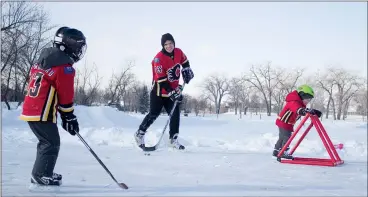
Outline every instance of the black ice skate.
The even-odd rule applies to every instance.
[[[283,154],[282,153],[281,158],[288,159],[293,159],[293,156],[288,153],[288,149],[286,150],[285,150]],[[273,156],[277,157],[277,155],[278,155],[280,150],[276,150],[276,148],[273,152]]]
[[[182,150],[186,149],[185,148],[185,146],[184,146],[179,143],[177,138],[178,136],[176,133],[173,137],[173,138],[170,139],[170,146],[177,149]]]
[[[289,159],[293,159],[293,156],[289,154],[287,150],[286,149],[281,157],[282,158]]]
[[[44,176],[40,177],[36,176],[32,176],[31,179],[31,183],[44,186],[60,186],[61,184],[61,180],[54,179],[53,177],[48,177]]]

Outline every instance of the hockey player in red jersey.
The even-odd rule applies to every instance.
[[[74,81],[75,71],[72,65],[79,61],[84,55],[86,48],[86,39],[82,32],[76,29],[67,27],[61,27],[56,32],[53,43],[53,47],[43,49],[37,61],[31,68],[29,76],[28,90],[23,105],[22,113],[20,119],[27,121],[31,129],[38,139],[37,152],[36,158],[32,172],[31,182],[42,185],[61,185],[62,174],[53,173],[58,156],[60,145],[60,138],[57,125],[57,111],[59,112],[62,122],[62,127],[72,135],[79,131],[79,127],[77,119],[73,112],[74,86]]]
[[[276,124],[279,129],[279,138],[274,147],[273,156],[277,156],[279,152],[283,147],[289,139],[293,130],[294,125],[300,116],[304,116],[308,113],[319,117],[323,114],[319,110],[306,108],[306,106],[314,97],[314,91],[310,86],[306,85],[302,85],[298,87],[298,88],[287,95],[285,100],[286,104],[279,114],[276,120]],[[282,156],[284,158],[288,159],[292,159],[292,156],[288,154],[288,147]]]
[[[135,139],[139,147],[143,149],[145,148],[144,136],[147,130],[160,114],[163,106],[168,113],[170,113],[175,101],[182,102],[181,87],[179,84],[180,75],[182,74],[184,83],[188,83],[194,76],[187,58],[181,49],[175,47],[175,41],[172,35],[168,33],[162,35],[161,42],[162,49],[154,58],[152,62],[153,86],[150,95],[150,110],[143,120],[138,130],[135,134]],[[171,146],[178,149],[186,149],[183,145],[178,142],[179,127],[180,121],[180,116],[179,105],[177,105],[171,118],[169,136]]]

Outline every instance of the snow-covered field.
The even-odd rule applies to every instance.
[[[192,114],[188,117],[181,116],[180,140],[186,147],[185,151],[179,152],[166,147],[168,137],[166,133],[160,150],[147,156],[137,149],[132,135],[144,117],[140,114],[128,114],[109,107],[92,107],[76,106],[76,112],[83,137],[109,169],[118,181],[126,183],[130,187],[127,191],[119,188],[78,138],[70,135],[59,126],[61,137],[61,148],[55,172],[63,174],[63,184],[58,191],[48,191],[41,193],[30,192],[28,188],[30,181],[30,174],[36,154],[36,146],[37,140],[25,122],[19,120],[20,110],[2,110],[2,196],[149,196],[246,196],[250,195],[265,196],[367,196],[367,124],[360,119],[344,121],[323,120],[323,124],[334,144],[343,143],[345,148],[337,151],[346,164],[335,167],[327,167],[300,165],[279,163],[271,156],[274,144],[277,139],[278,131],[274,123],[275,116],[268,117],[263,115],[261,121],[259,116],[245,116],[240,120],[234,114],[221,114],[218,119],[214,116],[196,117]],[[327,158],[327,154],[316,131],[312,129],[293,156],[319,157]],[[147,134],[146,141],[148,145],[154,145],[168,117],[163,114],[152,126]]]

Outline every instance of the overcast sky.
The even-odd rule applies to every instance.
[[[181,48],[188,57],[195,74],[195,79],[187,86],[186,91],[191,94],[196,95],[201,94],[198,86],[204,77],[215,72],[225,74],[229,76],[239,76],[241,72],[246,72],[252,64],[257,64],[272,61],[275,66],[290,68],[304,67],[310,73],[317,69],[322,69],[329,65],[337,65],[360,72],[365,77],[367,73],[367,4],[355,2],[348,3],[342,2],[238,2],[197,2],[105,2],[43,2],[44,7],[51,15],[51,24],[71,26],[81,30],[87,36],[88,48],[85,58],[91,65],[94,61],[99,68],[100,75],[104,77],[103,86],[107,85],[108,79],[112,73],[121,70],[126,60],[132,58],[136,60],[134,71],[140,81],[150,85],[152,79],[151,60],[161,48],[160,41],[162,34],[169,32],[174,36],[177,47]],[[83,65],[84,61],[76,64],[80,69]]]

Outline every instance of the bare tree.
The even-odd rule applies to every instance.
[[[18,69],[22,66],[20,62],[21,58],[21,52],[24,47],[28,45],[28,41],[25,37],[23,33],[28,26],[20,29],[16,29],[2,32],[1,39],[2,41],[1,46],[2,44],[2,60],[6,60],[1,62],[2,64],[1,72],[2,76],[2,81],[5,81],[6,85],[4,86],[2,94],[2,98],[9,109],[10,109],[10,105],[9,105],[8,101],[17,101],[19,86],[19,71],[22,69]],[[11,95],[7,95],[11,92],[14,93]],[[7,51],[9,53],[3,52],[3,51]]]
[[[29,41],[22,51],[22,59],[21,61],[24,66],[20,67],[21,72],[23,81],[21,81],[22,85],[21,91],[22,95],[22,99],[19,99],[18,106],[20,105],[23,100],[24,96],[25,88],[28,82],[29,78],[29,73],[32,65],[36,62],[36,58],[41,54],[42,49],[51,45],[50,38],[46,34],[56,26],[49,25],[49,15],[43,11],[41,9],[37,16],[39,17],[38,22],[31,26],[29,31],[26,31],[25,35]]]
[[[2,98],[10,109],[8,102],[9,98],[12,101],[18,101],[18,107],[22,101],[24,96],[26,83],[28,82],[28,74],[30,69],[39,53],[45,45],[45,33],[53,28],[49,25],[48,16],[38,4],[29,2],[2,2],[1,5],[2,9],[1,42],[1,46],[2,50],[1,57],[2,58],[1,67],[2,80],[6,81],[6,85],[2,87]],[[7,94],[12,93],[12,96]]]
[[[271,62],[269,62],[265,65],[257,65],[259,66],[252,65],[251,70],[250,68],[250,73],[248,76],[244,76],[244,80],[250,83],[259,90],[262,95],[265,102],[266,107],[267,111],[267,115],[270,116],[271,114],[272,101],[272,97],[274,90],[280,82],[277,79],[277,74],[271,67]]]
[[[38,4],[22,1],[5,1],[1,3],[2,17],[1,33],[2,32],[20,28],[20,27],[28,24],[37,22],[37,16],[36,16],[39,9],[40,8],[36,5]]]
[[[124,104],[129,111],[137,113],[140,107],[143,108],[139,105],[144,105],[141,103],[145,103],[146,101],[144,100],[148,99],[149,101],[149,95],[148,93],[148,98],[141,100],[141,96],[144,95],[145,97],[147,96],[145,91],[148,91],[148,87],[146,85],[142,85],[143,83],[139,81],[136,80],[132,81],[130,88],[129,86],[124,97]],[[144,109],[146,106],[143,107]]]
[[[27,33],[34,27],[47,22],[47,14],[36,3],[26,2],[15,2],[7,1],[1,3],[2,15],[1,34],[2,32],[1,40],[1,44],[2,52],[1,56],[2,60],[2,65],[1,72],[3,72],[9,62],[11,58],[13,58],[16,52],[18,52],[29,44],[30,39],[25,38]]]
[[[202,112],[202,116],[204,116],[208,105],[208,96],[204,95],[202,95],[198,97],[192,97],[190,103],[191,101],[191,106],[194,111],[195,115],[198,116],[200,112]]]
[[[183,99],[180,105],[180,110],[184,110],[184,113],[190,113],[193,106],[193,100],[192,102],[193,98],[188,94],[183,94]]]
[[[313,88],[314,92],[314,97],[310,103],[310,107],[314,109],[317,109],[324,113],[326,113],[325,102],[325,94],[324,96],[325,91],[317,86]]]
[[[214,103],[217,116],[219,114],[222,101],[225,95],[229,94],[229,84],[228,80],[225,76],[213,74],[205,79],[202,87],[205,93],[212,102]]]
[[[195,98],[193,98],[192,101],[193,105],[193,109],[196,116],[198,116],[200,110],[199,103],[199,99]]]
[[[258,97],[257,93],[254,93],[250,95],[250,99],[249,108],[253,109],[252,110],[252,112],[256,111],[255,112],[257,116],[258,112],[260,112],[261,103],[260,100],[261,100],[259,96]]]
[[[207,101],[209,101],[208,97],[209,96],[203,95],[199,97],[198,100],[198,106],[199,110],[203,112],[202,115],[204,118],[206,111],[207,107],[210,106],[209,102]],[[210,112],[210,109],[209,110]]]
[[[233,78],[230,82],[230,89],[229,93],[230,97],[230,101],[232,101],[228,103],[235,109],[235,115],[237,115],[237,111],[239,110],[239,117],[241,120],[242,116],[243,111],[245,116],[247,111],[249,107],[249,96],[252,91],[253,87],[252,88],[251,84],[247,83],[241,78]]]
[[[230,100],[232,103],[235,110],[235,115],[237,115],[238,108],[240,105],[240,97],[242,92],[243,86],[243,81],[241,78],[237,78],[235,77],[231,79],[229,83],[229,94]]]
[[[253,91],[254,93],[254,87],[250,86],[250,84],[246,83],[243,82],[241,87],[240,88],[240,92],[239,96],[240,104],[239,110],[240,120],[242,117],[242,113],[243,111],[245,116],[247,112],[247,111],[250,106],[250,96]]]
[[[326,107],[326,113],[325,118],[328,119],[331,105],[332,107],[334,120],[336,120],[336,114],[335,101],[333,96],[335,84],[334,78],[328,73],[327,73],[320,75],[319,76],[319,71],[316,76],[317,76],[317,80],[316,81],[317,87],[318,87],[324,90],[328,95],[328,99]]]
[[[361,84],[358,82],[358,78],[357,76],[350,73],[346,70],[344,69],[330,68],[328,71],[333,79],[334,79],[334,84],[335,84],[337,88],[337,92],[336,96],[338,108],[337,111],[337,120],[341,120],[341,116],[345,108],[347,112],[347,110],[349,106],[349,103],[354,95],[357,93]],[[344,115],[342,119],[345,119]]]
[[[367,121],[368,111],[368,93],[367,86],[365,85],[363,86],[361,86],[360,89],[354,97],[354,100],[357,104],[357,113],[361,115],[363,119],[363,121]],[[367,84],[367,79],[363,79],[365,80],[361,83],[363,84]]]
[[[130,85],[134,80],[134,76],[135,76],[131,71],[131,70],[135,65],[135,61],[133,60],[129,60],[126,65],[119,74],[112,74],[112,76],[109,82],[109,84],[105,92],[105,97],[108,101],[109,105],[121,102],[127,90],[129,84]]]
[[[27,30],[25,30],[28,26],[27,27],[23,27],[20,29],[14,29],[16,30],[2,32],[1,39],[1,45],[2,51],[1,55],[2,61],[1,74],[8,66],[12,66],[10,64],[15,63],[11,61],[18,61],[20,51],[29,44],[27,39],[24,36],[24,32]]]
[[[97,64],[93,63],[93,66],[88,65],[86,60],[84,66],[81,70],[77,68],[76,70],[75,85],[75,104],[90,106],[95,103],[99,99],[100,95],[99,86],[100,88],[102,77],[99,76],[99,74]]]

